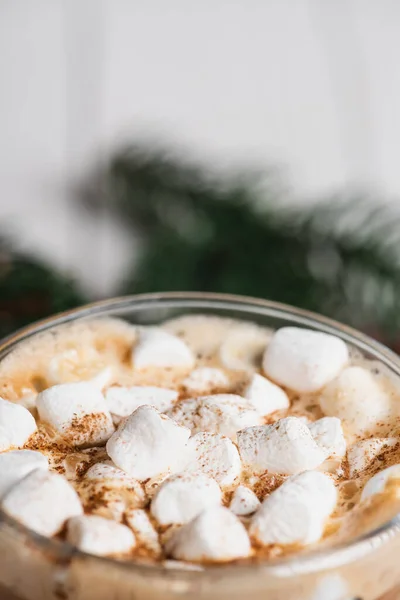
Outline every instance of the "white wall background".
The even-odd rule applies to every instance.
[[[101,215],[95,222],[72,202],[74,183],[95,161],[103,157],[122,140],[153,133],[171,139],[218,164],[249,162],[287,164],[293,184],[304,195],[314,196],[347,185],[366,185],[391,198],[400,197],[400,67],[400,3],[396,0],[146,0],[3,0],[0,6],[0,230],[6,229],[24,246],[78,276],[88,290],[97,295],[108,294],[135,252],[135,240]]]

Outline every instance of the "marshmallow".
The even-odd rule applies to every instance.
[[[347,454],[350,478],[356,477],[366,469],[373,464],[376,458],[386,450],[395,446],[399,443],[398,438],[371,438],[362,440],[354,444],[348,449]]]
[[[152,407],[144,405],[136,409],[120,426],[107,443],[107,452],[115,465],[140,481],[156,476],[170,470],[171,472],[180,467],[182,456],[185,452],[186,444],[190,436],[190,430],[179,425]]]
[[[48,461],[46,457],[39,452],[28,450],[17,450],[6,452],[0,454],[0,499],[11,489],[11,487],[24,478],[28,474],[36,469],[48,469]]]
[[[287,394],[278,386],[274,384],[264,377],[258,374],[253,374],[243,393],[244,396],[258,412],[262,416],[267,415],[275,411],[287,409],[290,404]]]
[[[229,385],[229,380],[225,373],[219,369],[208,367],[201,367],[192,371],[189,376],[183,380],[182,384],[189,393],[198,394],[206,394],[218,388],[227,388]]]
[[[139,339],[132,352],[132,360],[134,368],[139,369],[143,369],[149,367],[155,367],[166,368],[170,367],[185,368],[189,369],[193,367],[195,360],[194,356],[186,344],[179,338],[159,328],[154,327],[141,330],[139,335]]]
[[[127,506],[127,500],[122,496],[118,497],[114,489],[111,493],[110,489],[106,491],[100,487],[95,486],[94,494],[99,493],[99,498],[102,501],[91,505],[89,500],[90,513],[117,522],[122,522]]]
[[[327,520],[335,508],[337,500],[337,492],[334,484],[328,475],[313,471],[307,471],[289,478],[266,498],[252,519],[249,531],[251,537],[258,543],[264,545],[275,544],[284,545],[297,544],[306,545],[316,542],[322,537]]]
[[[309,417],[304,415],[296,415],[298,414],[294,415],[303,423],[309,425],[311,422]]]
[[[187,446],[188,454],[191,458],[185,469],[186,472],[200,472],[216,480],[219,485],[224,486],[229,486],[238,478],[241,472],[241,460],[237,448],[230,439],[219,434],[201,432],[193,436],[189,441]]]
[[[189,522],[204,510],[209,507],[221,504],[221,491],[217,483],[212,479],[204,475],[184,474],[180,474],[169,478],[161,485],[154,497],[151,504],[151,513],[160,525],[181,524]]]
[[[311,434],[317,444],[326,454],[326,458],[335,457],[343,457],[346,453],[346,444],[340,420],[335,417],[324,417],[308,425]]]
[[[128,510],[125,515],[126,521],[129,526],[134,531],[137,542],[145,547],[158,556],[161,552],[161,546],[159,542],[158,535],[145,510],[141,509],[135,509],[133,510]]]
[[[247,557],[251,554],[251,546],[246,530],[238,518],[227,508],[220,506],[215,506],[204,511],[189,523],[183,526],[172,535],[166,546],[167,555],[180,560],[199,562],[206,560],[222,562]]]
[[[254,492],[250,489],[244,486],[240,485],[236,489],[233,495],[230,503],[229,508],[232,512],[238,516],[246,516],[251,514],[255,512],[260,506],[260,502]]]
[[[98,556],[104,556],[127,553],[135,547],[136,543],[135,537],[132,531],[126,526],[96,515],[89,515],[87,516],[78,516],[69,520],[67,528],[67,541],[71,544],[77,547],[81,551]]]
[[[58,533],[69,518],[82,514],[83,510],[77,493],[64,477],[58,474],[49,472],[42,468],[31,472],[23,479],[14,485],[2,500],[2,507],[5,512],[28,528],[42,535],[50,537]]]
[[[0,451],[4,451],[14,447],[15,448],[21,447],[27,442],[29,438],[37,429],[35,420],[31,413],[24,407],[0,398]]]
[[[135,479],[108,461],[103,463],[98,463],[89,468],[85,477],[89,480],[100,481],[111,488],[120,488],[129,489],[132,496],[134,496],[136,506],[144,506],[146,503],[146,495],[140,483]]]
[[[114,430],[112,419],[101,391],[94,384],[87,382],[72,382],[53,386],[40,393],[37,398],[37,408],[41,420],[48,423],[61,435],[76,446],[91,446],[103,444],[110,437]]]
[[[217,395],[203,396],[178,402],[167,414],[179,423],[191,429],[192,435],[196,433],[204,431],[212,433],[220,433],[234,439],[237,431],[246,427],[257,425],[262,423],[262,418],[246,399],[234,394],[215,394]]]
[[[390,398],[368,370],[357,366],[351,366],[346,369],[322,391],[319,400],[321,408],[326,415],[339,417],[348,431],[353,434],[372,432],[376,429],[378,424],[389,420],[391,408]]]
[[[400,464],[396,464],[385,469],[375,474],[366,484],[363,489],[361,496],[360,501],[363,502],[368,499],[377,494],[383,493],[387,485],[391,480],[400,480]],[[398,481],[399,486],[400,485],[400,481]]]
[[[101,370],[93,377],[90,380],[91,383],[101,391],[102,391],[112,382],[113,376],[113,371],[111,367],[106,367]]]
[[[105,481],[109,482],[114,487],[129,487],[138,483],[137,480],[130,476],[122,470],[112,464],[111,460],[106,462],[96,463],[87,470],[85,477],[88,479]]]
[[[342,340],[334,336],[310,330],[293,327],[284,327],[274,334],[265,352],[263,360],[263,369],[266,375],[278,383],[297,392],[313,392],[320,389],[335,377],[347,363],[349,358],[347,346]]]
[[[251,427],[238,432],[237,436],[239,451],[242,460],[252,471],[257,473],[265,471],[281,474],[296,474],[306,470],[317,468],[326,459],[326,451],[321,449],[313,438],[307,425],[295,417],[286,417],[269,426]]]
[[[223,365],[227,368],[232,370],[247,371],[252,371],[258,368],[261,364],[261,358],[268,342],[271,336],[270,332],[255,325],[250,323],[241,323],[234,326],[227,334],[220,347],[220,358]]]
[[[150,405],[156,407],[161,413],[171,408],[174,402],[178,397],[178,393],[173,390],[149,386],[140,386],[126,387],[112,386],[107,391],[105,396],[108,409],[112,414],[123,418],[128,416],[134,412],[139,406],[146,405]]]

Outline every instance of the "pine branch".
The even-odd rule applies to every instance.
[[[263,182],[259,175],[244,173],[230,179],[212,176],[200,168],[163,152],[144,152],[138,147],[120,154],[111,165],[109,187],[115,208],[145,234],[145,245],[139,265],[125,282],[122,292],[177,290],[198,290],[237,293],[272,299],[317,311],[369,331],[383,330],[387,338],[393,335],[400,324],[400,259],[398,244],[400,234],[399,219],[377,201],[360,197],[335,197],[308,208],[282,208],[286,205],[271,178]]]
[[[32,322],[71,308],[78,306],[86,301],[73,280],[64,276],[40,261],[26,256],[13,250],[11,243],[3,238],[0,242],[0,338]]]

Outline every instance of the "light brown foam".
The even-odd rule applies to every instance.
[[[131,349],[137,337],[137,327],[116,319],[97,319],[72,324],[38,335],[22,344],[0,363],[0,396],[15,402],[30,394],[34,394],[53,384],[49,377],[49,364],[55,357],[71,350],[77,350],[81,357],[87,357],[88,364],[78,364],[76,373],[73,366],[65,371],[65,381],[82,379],[85,373],[93,377],[101,368],[112,367],[111,385],[149,385],[172,388],[179,392],[178,401],[182,402],[189,396],[182,383],[187,374],[186,369],[159,369],[149,368],[135,371],[130,364]],[[326,462],[321,469],[329,472],[337,487],[339,494],[338,507],[327,525],[326,534],[320,545],[335,545],[359,536],[395,514],[399,507],[397,497],[383,495],[371,508],[358,506],[361,491],[366,481],[379,470],[400,461],[400,444],[381,452],[367,469],[350,481],[346,459]],[[123,520],[123,503],[128,509],[137,506],[130,491],[112,488],[83,480],[89,466],[107,458],[104,448],[79,451],[67,440],[61,438],[45,424],[38,422],[38,430],[25,447],[39,450],[49,457],[51,468],[72,481],[81,497],[86,512],[112,517],[122,508],[121,514],[115,518]],[[196,367],[211,366],[223,369],[230,381],[228,388],[211,390],[211,393],[226,392],[241,394],[251,371],[236,371],[226,368],[221,361],[218,350],[228,334],[241,323],[233,320],[198,315],[178,318],[164,324],[165,329],[179,336],[189,345],[196,357]],[[318,393],[300,395],[285,389],[290,399],[290,409],[266,416],[265,423],[272,423],[288,415],[301,416],[313,421],[323,416],[318,401]],[[399,396],[398,382],[378,363],[363,359],[358,352],[352,352],[353,363],[370,369],[395,401]],[[242,483],[252,488],[261,501],[282,483],[286,477],[265,473],[258,478],[243,474]],[[316,546],[307,549],[291,548],[256,549],[254,560],[267,558],[271,560],[282,555],[311,550]],[[137,560],[161,560],[166,557],[147,554],[141,546],[131,558]],[[391,426],[391,435],[399,435],[400,425],[395,420]],[[144,489],[155,491],[158,483],[144,482]],[[253,366],[254,372],[262,372],[259,359]],[[157,528],[164,537],[169,535],[168,530]],[[110,504],[114,506],[115,513],[110,512]]]
[[[78,322],[53,329],[38,335],[20,345],[0,363],[0,396],[11,401],[15,401],[30,393],[34,394],[43,390],[53,383],[49,381],[49,364],[55,357],[73,349],[78,351],[90,350],[91,362],[99,370],[103,367],[110,366],[120,371],[115,377],[123,376],[127,370],[126,377],[129,372],[126,366],[132,345],[136,339],[137,329],[123,321],[116,319],[99,319],[90,321]],[[65,380],[71,380],[70,376]]]

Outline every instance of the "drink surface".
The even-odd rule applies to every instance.
[[[0,430],[0,501],[5,512],[39,534],[61,538],[91,554],[174,568],[205,569],[212,563],[274,561],[286,556],[331,547],[356,538],[392,518],[399,511],[400,459],[400,403],[398,382],[380,363],[370,361],[335,337],[296,328],[284,328],[275,332],[252,323],[194,314],[168,321],[155,328],[142,328],[113,318],[79,322],[45,333],[23,343],[0,363],[0,398],[8,429],[18,427],[22,417],[7,413],[10,402],[24,408],[25,429],[11,436]],[[34,424],[27,421],[25,411],[36,420]],[[4,474],[12,470],[16,474],[11,478]]]

